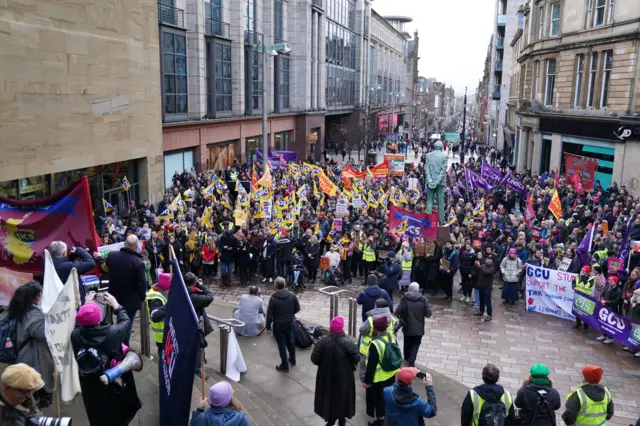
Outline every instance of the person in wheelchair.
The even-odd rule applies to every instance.
[[[306,288],[306,284],[304,282],[304,265],[303,263],[304,259],[301,251],[294,248],[292,255],[292,269],[290,279],[290,286],[291,290],[295,291]]]
[[[329,269],[327,270],[325,275],[326,279],[326,283],[330,283],[336,285],[343,285],[342,271],[340,267],[341,261],[340,255],[338,251],[339,247],[336,245],[332,245],[329,252],[324,255],[329,258]]]

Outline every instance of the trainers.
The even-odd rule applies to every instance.
[[[263,278],[262,281],[262,283],[265,283],[267,280],[267,278]]]
[[[486,322],[488,322],[492,321],[492,317],[487,315],[488,316],[486,316],[482,319]]]
[[[275,369],[281,372],[289,372],[289,368],[288,365],[282,364],[278,365],[276,365]]]
[[[464,301],[466,302],[464,303],[470,304],[472,300],[471,299],[470,297],[466,297]]]
[[[460,297],[459,300],[461,302],[465,302],[465,298],[466,299],[464,295]]]
[[[269,283],[272,283],[273,281],[272,277],[271,279],[270,277],[268,280]]]
[[[625,351],[629,351],[629,347],[625,346],[623,346],[622,350]]]
[[[294,359],[289,359],[289,362],[291,366],[296,366],[296,360]]]
[[[610,338],[606,338],[603,342],[605,344],[611,344],[615,341],[614,340]]]
[[[595,339],[599,341],[605,341],[603,340],[607,339],[607,337],[603,335],[600,336]]]
[[[639,358],[640,358],[640,351],[639,351],[635,353],[634,356],[634,357]]]
[[[484,315],[484,314],[479,311],[477,311],[473,313],[472,316],[476,316],[476,317],[480,316],[480,317]]]

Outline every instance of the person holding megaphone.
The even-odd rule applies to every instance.
[[[71,335],[71,342],[78,367],[83,398],[90,426],[127,426],[142,406],[138,396],[132,371],[124,371],[117,380],[109,381],[106,385],[101,378],[105,372],[122,361],[129,349],[122,343],[128,339],[131,321],[126,311],[110,293],[101,293],[98,297],[115,312],[118,321],[114,326],[101,322],[102,314],[99,306],[93,302],[94,293],[87,296],[89,302],[82,306],[76,314],[76,328]]]

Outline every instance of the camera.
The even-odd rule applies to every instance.
[[[72,419],[69,417],[58,418],[52,417],[46,417],[35,414],[27,417],[27,426],[72,426]]]

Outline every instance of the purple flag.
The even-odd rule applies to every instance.
[[[594,231],[595,226],[592,226],[588,233],[584,237],[576,251],[576,255],[578,259],[580,264],[580,268],[586,265],[590,265],[590,251],[592,243]]]
[[[474,172],[466,168],[465,169],[465,176],[469,189],[473,189],[480,188],[484,189],[487,191],[493,191],[494,186],[491,184],[481,176]]]
[[[500,171],[489,164],[483,159],[481,170],[481,176],[490,182],[493,182],[497,184],[502,181],[503,177],[504,177]]]
[[[501,185],[503,184],[512,190],[520,195],[520,196],[525,197],[527,192],[526,187],[519,179],[514,176],[510,169],[506,175],[501,181]]]
[[[624,270],[628,266],[627,263],[629,259],[630,247],[630,233],[633,226],[634,220],[635,215],[631,215],[629,219],[620,250],[620,257],[623,261],[625,266]]]

